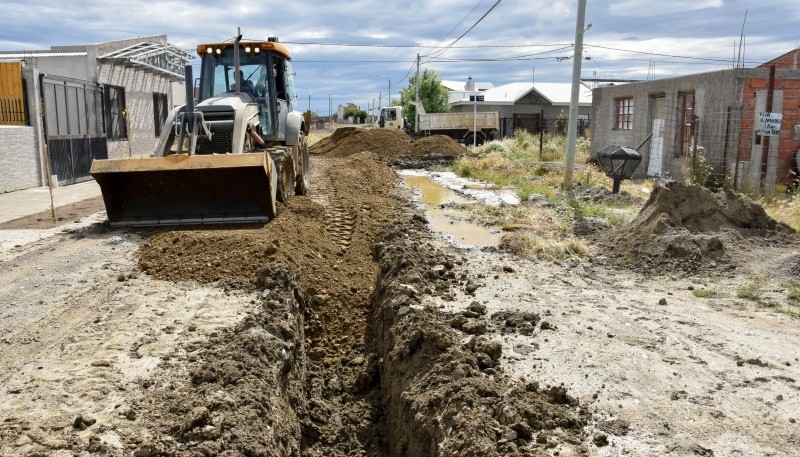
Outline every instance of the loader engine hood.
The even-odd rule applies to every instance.
[[[255,100],[249,95],[245,93],[232,93],[223,95],[212,97],[202,101],[196,107],[202,112],[204,107],[228,107],[230,111],[235,111],[244,107],[248,104],[255,104]]]

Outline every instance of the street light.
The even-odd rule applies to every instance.
[[[387,102],[387,106],[391,106],[391,79],[387,76],[375,74],[377,78],[386,78],[388,81],[388,89]]]

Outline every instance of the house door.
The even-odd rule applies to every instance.
[[[652,136],[650,140],[649,159],[647,171],[648,176],[662,176],[663,160],[664,137],[665,103],[665,96],[657,96],[651,98],[652,104],[652,116],[651,128]]]
[[[750,181],[750,185],[756,188],[763,180],[765,183],[765,189],[772,189],[776,183],[776,171],[778,159],[777,157],[780,140],[779,136],[771,136],[767,160],[767,168],[765,176],[761,176],[761,166],[764,144],[764,137],[756,134],[754,127],[752,145],[750,171],[749,175]],[[759,112],[766,112],[767,90],[760,90],[756,92],[755,111],[753,115],[753,119],[757,118]],[[773,94],[772,112],[782,113],[783,90],[775,90]]]

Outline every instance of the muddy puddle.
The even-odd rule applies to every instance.
[[[423,171],[403,171],[401,175],[406,185],[413,190],[415,200],[425,208],[429,223],[433,230],[441,234],[447,239],[457,245],[465,247],[489,247],[498,245],[502,234],[499,229],[492,229],[467,221],[467,214],[451,205],[456,204],[470,204],[482,200],[489,204],[499,204],[506,201],[510,204],[516,204],[515,198],[472,181],[468,182],[449,173],[431,173]],[[458,188],[459,192],[453,189]]]

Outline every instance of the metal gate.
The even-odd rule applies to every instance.
[[[51,173],[57,177],[59,185],[70,184],[90,179],[89,170],[93,159],[108,159],[106,135],[103,120],[102,88],[97,83],[52,76],[43,76],[41,80],[41,88],[44,104],[46,141],[50,159]]]

